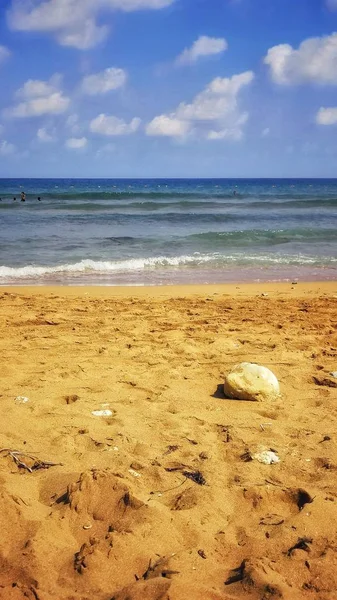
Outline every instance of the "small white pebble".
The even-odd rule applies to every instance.
[[[110,410],[95,410],[97,411],[92,411],[92,413],[90,413],[94,416],[101,417],[105,417],[112,416],[112,411]]]
[[[129,469],[128,472],[133,476],[138,478],[141,477],[141,474],[132,469]]]
[[[254,459],[258,460],[258,462],[269,465],[272,464],[279,463],[280,459],[277,455],[277,454],[272,451],[262,451],[262,452],[254,454],[253,457]]]
[[[21,396],[17,396],[14,401],[17,404],[24,404],[30,401],[28,397]]]

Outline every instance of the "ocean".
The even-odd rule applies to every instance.
[[[337,272],[337,179],[274,179],[136,179],[0,179],[0,285],[158,285],[186,283],[223,283],[230,282],[335,280]],[[26,202],[20,202],[20,191],[26,192]]]

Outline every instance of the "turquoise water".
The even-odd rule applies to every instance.
[[[231,281],[336,279],[337,270],[337,180],[127,180],[1,179],[0,184],[0,284],[83,284],[108,285],[227,282]],[[19,202],[22,189],[26,194],[26,203]]]

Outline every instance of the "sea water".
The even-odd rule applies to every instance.
[[[1,179],[0,187],[0,285],[14,284],[111,285],[157,285],[175,283],[201,283],[285,280],[333,280],[337,274],[337,180],[278,179],[166,179],[136,180],[90,179]],[[20,191],[26,192],[26,202],[20,202]]]

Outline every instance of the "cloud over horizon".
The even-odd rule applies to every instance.
[[[269,49],[264,59],[264,63],[269,66],[272,78],[275,83],[282,85],[301,84],[299,83],[311,82],[321,84],[337,84],[337,33],[330,34],[332,35],[306,39],[302,42],[297,50],[288,44],[280,44]]]
[[[167,114],[159,115],[149,122],[146,128],[147,135],[152,136],[183,137],[194,131],[210,140],[225,139],[240,140],[243,134],[243,126],[248,118],[248,113],[240,111],[238,105],[238,97],[240,90],[251,83],[254,78],[254,74],[251,70],[228,78],[217,77],[201,92],[197,94],[191,103],[181,102],[175,111]]]
[[[21,88],[15,93],[15,97],[23,99],[20,103],[8,108],[4,112],[5,116],[11,118],[21,118],[38,117],[44,115],[55,115],[60,114],[66,111],[70,104],[70,98],[64,95],[61,89],[59,88],[62,78],[59,74],[54,74],[49,81],[35,80],[27,80]]]

